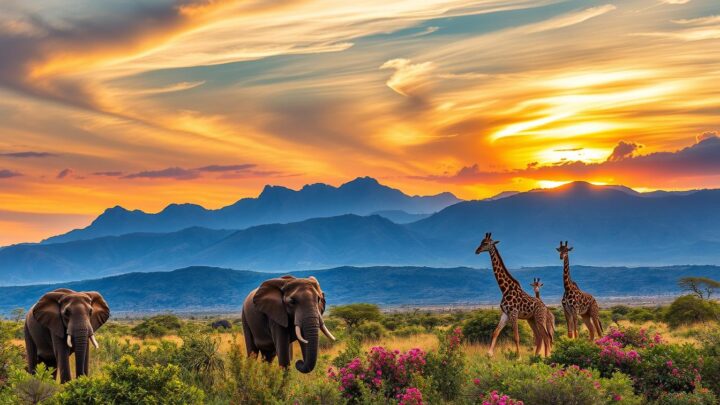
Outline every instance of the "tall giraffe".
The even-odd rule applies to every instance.
[[[518,325],[518,319],[524,319],[528,321],[535,337],[535,355],[539,354],[543,343],[545,357],[549,354],[551,343],[549,335],[546,329],[546,308],[541,301],[528,295],[521,287],[519,283],[509,272],[505,266],[495,245],[500,242],[492,240],[491,233],[486,233],[480,245],[476,250],[476,255],[487,251],[490,256],[494,274],[502,295],[500,306],[502,312],[500,321],[493,333],[488,355],[492,358],[497,338],[509,320],[513,328],[516,350],[518,357],[520,353],[520,347]]]
[[[550,337],[551,344],[555,343],[554,342],[555,326],[555,317],[553,313],[550,308],[546,306],[547,319],[546,324],[546,329]],[[542,302],[540,294],[540,289],[544,285],[540,280],[540,278],[534,278],[533,283],[529,284],[532,286],[535,293],[535,297]]]
[[[578,313],[581,316],[589,332],[590,340],[594,340],[596,332],[598,337],[602,335],[603,329],[599,316],[599,307],[594,297],[590,294],[582,291],[570,277],[569,252],[574,249],[568,246],[568,241],[563,245],[562,240],[557,250],[560,254],[560,258],[564,264],[563,272],[564,294],[562,300],[562,305],[565,313],[567,324],[569,338],[578,338]]]

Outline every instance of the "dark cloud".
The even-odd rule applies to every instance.
[[[69,168],[66,168],[59,172],[56,177],[58,179],[63,179],[73,173],[73,170]]]
[[[0,169],[0,179],[4,179],[9,178],[22,176],[22,174],[18,172],[12,170],[4,169]]]
[[[0,153],[0,156],[14,158],[43,158],[59,156],[53,153],[43,152],[26,151],[21,152],[16,152]]]
[[[123,176],[124,179],[136,179],[140,178],[153,179],[164,179],[170,178],[180,180],[188,180],[196,178],[200,176],[196,170],[180,168],[181,167],[173,167],[154,171],[143,171]]]
[[[454,174],[411,176],[411,178],[447,183],[466,184],[480,183],[489,184],[502,184],[514,178],[524,178],[540,180],[562,180],[600,177],[611,177],[619,180],[631,178],[638,179],[657,179],[670,180],[691,177],[716,176],[720,175],[720,137],[713,133],[707,133],[699,137],[699,141],[693,145],[673,152],[657,152],[639,156],[633,156],[633,152],[639,147],[636,143],[622,141],[618,144],[605,162],[597,163],[587,163],[580,161],[562,161],[546,165],[529,165],[524,169],[501,171],[481,170],[478,164],[462,168]]]
[[[211,165],[197,168],[194,170],[205,172],[224,172],[241,171],[245,171],[256,167],[258,165],[252,164],[239,164],[237,165]]]
[[[193,168],[172,167],[160,170],[150,171],[144,171],[121,176],[125,179],[136,179],[140,178],[153,179],[157,179],[168,178],[180,180],[190,180],[195,179],[210,173],[217,173],[221,179],[234,179],[258,177],[285,177],[289,174],[275,171],[270,171],[252,170],[258,166],[255,164],[238,164],[236,165],[211,165]],[[104,172],[107,173],[117,173],[115,172]],[[95,175],[102,175],[99,172]]]
[[[92,173],[92,175],[99,176],[114,177],[118,177],[123,175],[123,172],[119,171],[104,171],[100,172],[96,172]]]
[[[641,148],[642,146],[634,142],[620,141],[614,148],[612,153],[608,156],[607,161],[618,161],[632,157],[634,153],[637,149]]]
[[[579,147],[577,148],[566,148],[556,149],[553,151],[558,152],[573,152],[582,150],[585,148]]]

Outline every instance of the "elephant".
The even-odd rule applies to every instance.
[[[27,313],[24,328],[24,335],[26,347],[28,372],[35,373],[38,362],[55,369],[54,376],[59,370],[61,383],[71,381],[71,374],[69,356],[75,352],[76,377],[88,374],[89,356],[89,342],[97,348],[98,344],[94,334],[109,318],[110,314],[109,306],[99,292],[77,292],[64,288],[45,293]]]
[[[325,295],[322,291],[318,282],[314,277],[302,278],[284,276],[265,281],[248,295],[244,302],[242,313],[243,332],[248,356],[255,357],[260,353],[265,361],[272,362],[277,355],[280,367],[287,368],[292,358],[292,343],[296,340],[300,342],[303,358],[295,363],[295,368],[302,373],[309,373],[315,368],[318,354],[319,330],[332,340],[336,340],[325,325],[322,317],[326,304]]]
[[[221,328],[226,329],[230,329],[232,328],[232,324],[227,320],[223,319],[224,320],[219,320],[212,323],[211,326],[213,329],[217,329]]]

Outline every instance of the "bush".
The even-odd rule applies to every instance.
[[[52,375],[52,369],[48,370],[44,364],[39,364],[34,375],[28,374],[25,370],[17,368],[13,369],[5,387],[0,394],[0,403],[13,404],[39,404],[52,398],[59,389],[59,387]]]
[[[380,339],[386,335],[386,331],[382,324],[373,321],[369,321],[361,324],[354,329],[353,335],[364,341],[376,341]]]
[[[271,404],[282,403],[286,401],[287,373],[274,363],[269,363],[252,358],[248,358],[242,351],[240,345],[233,343],[228,358],[228,395],[232,404]]]
[[[364,303],[357,303],[341,306],[336,306],[331,309],[331,316],[341,319],[345,322],[349,331],[351,331],[363,322],[370,321],[379,321],[382,316],[379,308],[377,305]]]
[[[439,335],[439,347],[437,352],[431,352],[427,357],[427,362],[426,371],[431,383],[432,388],[445,400],[453,400],[459,395],[463,381],[463,377],[465,368],[465,357],[461,345],[463,338],[462,330],[458,327],[453,330],[448,334]]]
[[[585,368],[597,367],[599,363],[601,348],[596,344],[584,339],[575,339],[561,338],[560,340],[556,340],[551,355],[547,358],[547,362],[568,366],[575,365]]]
[[[463,326],[463,333],[467,342],[489,344],[491,341],[493,332],[497,326],[500,319],[500,312],[492,310],[479,310],[466,320]],[[529,344],[535,341],[531,330],[525,321],[518,321],[518,327],[521,344]],[[504,340],[514,342],[513,330],[512,326],[508,323],[499,336],[498,341]]]
[[[703,360],[701,364],[701,373],[703,377],[703,385],[713,391],[716,396],[720,397],[720,331],[716,330],[712,330],[700,335],[699,339],[701,344],[701,353]]]
[[[643,393],[650,399],[655,399],[668,392],[692,392],[701,383],[701,376],[698,369],[700,354],[698,350],[689,344],[682,345],[660,344],[641,350],[640,355],[642,359],[633,372],[636,390]]]
[[[83,376],[66,384],[63,391],[57,396],[57,403],[70,405],[79,404],[106,404],[110,403],[121,404],[203,404],[204,393],[197,388],[186,384],[179,379],[179,367],[174,365],[146,367],[135,365],[132,358],[125,356],[117,363],[106,367],[106,376],[91,378]]]
[[[224,363],[219,352],[219,344],[217,340],[208,335],[195,333],[182,336],[183,344],[177,352],[175,356],[175,362],[181,366],[192,378],[191,379],[201,383],[204,388],[211,388],[217,379],[222,376],[224,369]]]
[[[718,404],[718,398],[709,390],[701,388],[693,392],[687,393],[683,392],[663,393],[654,403],[657,405],[714,405]]]
[[[404,326],[392,331],[392,335],[400,337],[406,337],[420,334],[425,333],[425,329],[419,326]]]
[[[132,329],[133,335],[143,338],[150,337],[159,338],[167,335],[173,332],[177,332],[182,328],[183,324],[181,320],[177,316],[171,315],[158,315],[145,320]]]
[[[687,295],[676,298],[673,302],[667,309],[665,315],[665,320],[671,327],[675,328],[682,325],[688,325],[698,323],[704,323],[712,321],[717,321],[720,314],[720,305],[716,302],[704,300],[695,295]]]

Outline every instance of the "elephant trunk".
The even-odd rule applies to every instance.
[[[72,335],[72,341],[75,354],[76,374],[77,377],[88,374],[88,370],[86,369],[87,359],[89,349],[88,347],[90,331],[76,331],[74,335]]]
[[[295,365],[297,370],[303,373],[309,373],[314,369],[316,364],[318,353],[319,337],[320,321],[318,317],[311,317],[303,320],[301,325],[302,331],[302,335],[308,343],[301,343],[301,345],[303,356],[303,360],[298,360]]]

